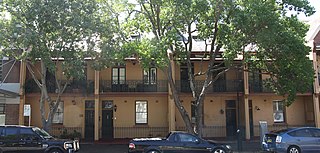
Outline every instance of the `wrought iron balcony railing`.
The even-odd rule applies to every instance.
[[[121,84],[116,84],[116,83],[109,80],[101,80],[100,83],[100,92],[168,92],[168,82],[165,80],[159,80],[153,83],[146,83],[141,80],[127,80],[125,81]]]
[[[208,91],[206,92],[210,93],[229,92],[242,92],[243,90],[243,81],[241,80],[222,80],[214,82],[213,82],[212,86],[211,84]],[[191,92],[190,85],[189,81],[187,80],[178,80],[180,81],[176,81],[176,86],[179,92]],[[204,81],[202,80],[196,80],[195,83],[196,89],[197,91],[201,91],[202,87],[203,87]]]

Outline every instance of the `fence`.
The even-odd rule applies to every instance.
[[[202,132],[203,132],[202,137],[210,138],[225,137],[226,137],[226,126],[204,126]],[[186,131],[186,128],[184,127],[176,127],[176,130],[179,131]]]
[[[168,133],[168,127],[114,127],[114,130],[115,138],[130,138],[147,137],[165,137]]]
[[[71,127],[55,126],[57,127],[53,126],[52,126],[49,132],[50,134],[51,135],[56,137],[60,137],[64,134],[66,134],[70,135],[76,133],[74,132],[81,133],[82,133],[82,127]]]

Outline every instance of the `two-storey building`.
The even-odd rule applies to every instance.
[[[184,130],[184,123],[174,104],[165,73],[154,67],[144,70],[135,59],[127,58],[124,63],[98,71],[91,68],[92,60],[87,60],[85,68],[86,76],[82,81],[73,81],[62,96],[62,101],[55,116],[51,133],[58,136],[65,129],[69,131],[77,131],[81,133],[83,138],[89,140],[105,140],[117,138],[149,137],[154,136],[165,136],[170,130]],[[241,69],[232,69],[218,79],[210,88],[204,102],[204,127],[203,137],[234,137],[238,128],[241,128],[244,137],[248,139],[259,135],[259,121],[267,121],[269,130],[295,126],[320,126],[319,99],[319,87],[318,74],[315,77],[314,91],[310,86],[310,91],[298,94],[296,100],[290,107],[286,107],[282,101],[283,97],[277,95],[263,85],[263,80],[269,77],[258,72],[251,72]],[[19,104],[19,124],[29,124],[41,127],[39,99],[40,93],[24,63],[22,62],[19,70],[21,87]],[[193,100],[190,91],[186,66],[172,62],[174,78],[183,105],[188,111],[193,120],[194,115]],[[320,44],[319,24],[310,37],[309,42],[312,41],[312,52],[310,60],[314,63],[315,71],[318,72]],[[199,71],[206,62],[201,64],[198,55],[201,50],[195,51],[192,56],[193,72]],[[56,93],[55,84],[53,80],[54,74],[47,77],[49,87],[48,91],[54,100]],[[25,105],[31,106],[30,116],[24,116]],[[200,77],[196,79],[196,85],[201,85],[204,79]],[[235,62],[239,64],[242,59],[238,58]]]

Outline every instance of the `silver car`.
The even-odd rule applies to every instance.
[[[275,131],[265,134],[264,138],[263,139],[262,146],[264,151],[267,151],[279,153],[319,153],[320,151],[320,130],[319,128],[309,127],[301,127],[297,128],[289,128],[281,130]]]

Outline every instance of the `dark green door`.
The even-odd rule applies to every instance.
[[[113,139],[113,110],[111,109],[109,110],[103,110],[102,113],[102,138],[105,140],[109,140]]]
[[[253,124],[253,113],[252,104],[252,100],[249,100],[249,117],[250,131],[250,137],[252,138],[254,136],[254,132],[252,131],[254,130],[253,127],[254,129]]]
[[[86,101],[85,104],[85,139],[88,140],[93,141],[94,139],[94,123],[95,119],[94,104],[95,102],[91,100],[90,101]]]
[[[232,139],[235,138],[237,129],[237,124],[236,120],[237,122],[236,113],[236,101],[234,100],[227,100],[226,103],[226,133],[227,137]]]

